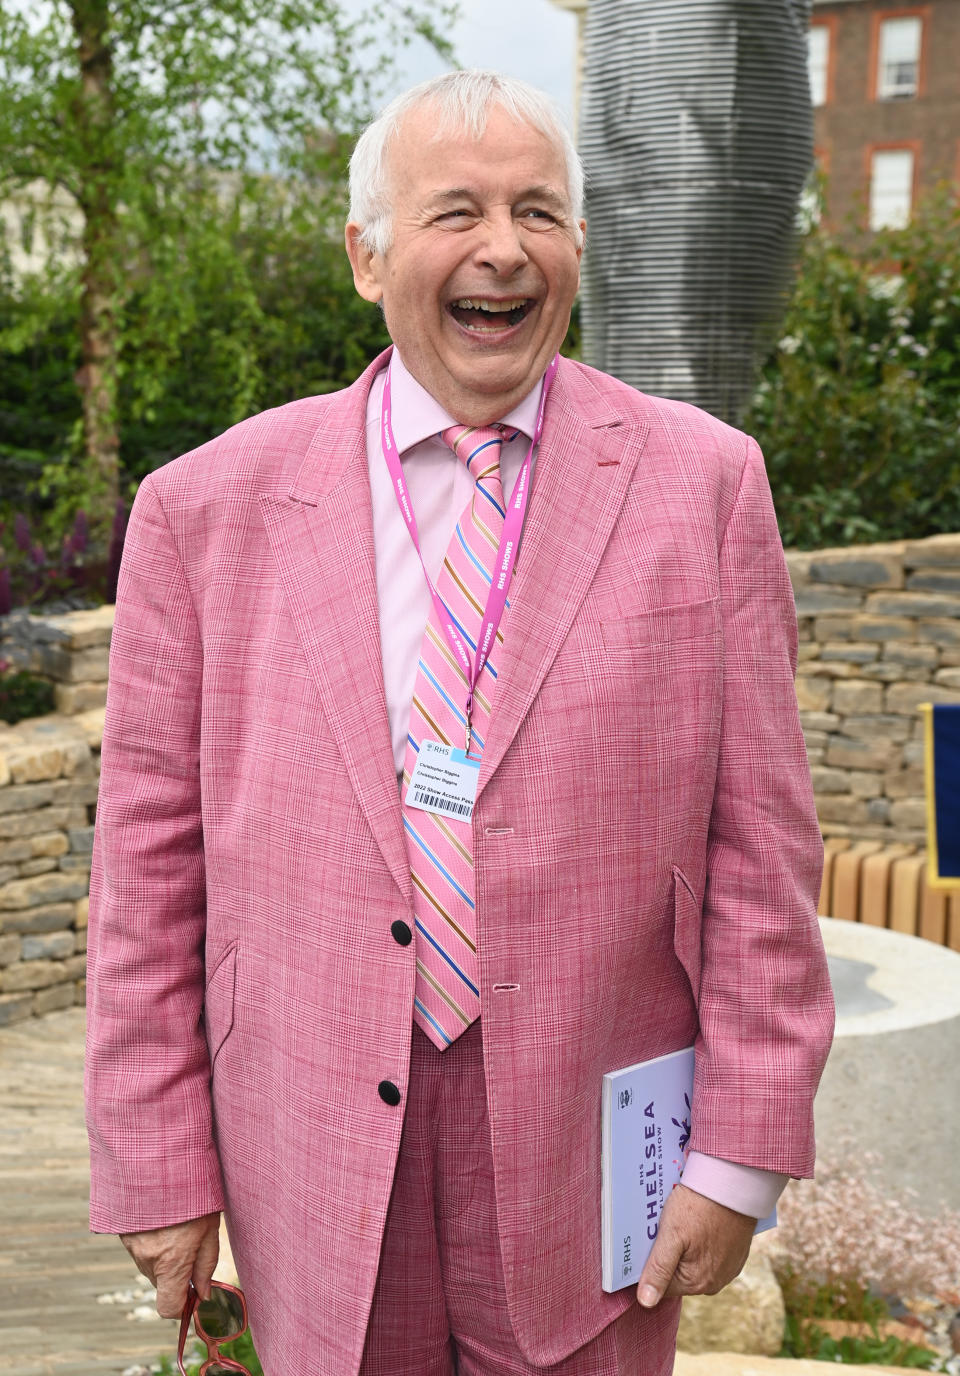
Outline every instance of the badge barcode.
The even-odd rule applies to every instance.
[[[445,812],[466,818],[471,817],[473,804],[469,803],[452,803],[436,795],[428,794],[418,789],[414,791],[413,800],[414,804],[443,809]]]

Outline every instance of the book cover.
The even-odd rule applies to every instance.
[[[602,1288],[609,1293],[636,1283],[655,1240],[663,1204],[681,1176],[690,1135],[690,1104],[693,1088],[695,1050],[691,1047],[603,1075],[602,1112],[601,1212],[602,1220]]]
[[[603,1075],[601,1149],[602,1288],[609,1293],[637,1283],[657,1235],[661,1211],[672,1189],[680,1182],[690,1140],[695,1048],[690,1047]],[[776,1210],[757,1224],[756,1233],[776,1225]]]

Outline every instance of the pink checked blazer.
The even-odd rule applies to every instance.
[[[381,357],[349,389],[261,414],[145,479],[138,493],[127,542],[114,634],[90,916],[88,1093],[94,1230],[119,1232],[156,1227],[225,1207],[264,1369],[287,1376],[354,1376],[360,1360],[404,1110],[379,1098],[378,1082],[407,1086],[415,952],[391,938],[391,921],[411,918],[412,898],[382,682],[364,421],[367,392]],[[801,1176],[813,1169],[812,1100],[831,1037],[833,1005],[814,911],[822,854],[793,689],[795,618],[761,457],[754,442],[689,406],[647,397],[598,372],[565,360],[551,394],[514,589],[474,823],[483,1037],[503,1260],[512,1321],[522,1350],[534,1364],[558,1362],[635,1301],[633,1291],[600,1292],[600,1090],[602,1073],[697,1041],[692,1147],[722,1158]],[[652,1348],[672,1339],[673,1312],[648,1316]]]

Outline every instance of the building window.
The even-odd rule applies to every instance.
[[[914,154],[912,150],[900,148],[874,151],[871,158],[869,209],[869,224],[871,230],[905,227],[909,220],[912,206],[914,175]]]
[[[881,100],[913,99],[918,93],[923,20],[920,16],[914,15],[881,20],[879,27],[877,79],[877,98]]]
[[[828,98],[828,76],[830,56],[830,30],[828,25],[821,23],[812,25],[808,32],[808,71],[812,105],[816,107],[826,105]]]

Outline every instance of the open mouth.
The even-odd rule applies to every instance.
[[[486,298],[462,298],[451,303],[448,309],[455,320],[464,327],[478,332],[502,330],[519,324],[533,307],[534,301],[530,298],[516,298],[508,300],[493,300]]]

